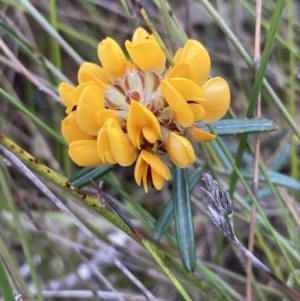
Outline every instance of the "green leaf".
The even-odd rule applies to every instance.
[[[13,295],[12,288],[9,281],[5,268],[1,259],[0,257],[0,291],[6,301],[15,301],[15,299]]]
[[[96,180],[97,180],[116,168],[116,166],[112,165],[107,165],[102,167],[96,168],[83,168],[70,178],[69,181],[75,186],[79,188],[83,188],[89,184],[91,179]]]
[[[295,192],[300,193],[300,182],[289,176],[272,171],[268,171],[268,174],[270,178],[270,181],[275,185],[282,186],[295,191]],[[250,170],[241,169],[242,174],[245,178],[250,180],[253,179],[253,172],[254,171]],[[267,182],[263,174],[261,172],[259,175],[259,181],[263,182]]]
[[[165,207],[159,218],[156,223],[153,233],[153,236],[152,236],[154,240],[159,240],[163,235],[174,219],[174,208],[173,199],[171,199]],[[202,172],[199,168],[198,170],[196,170],[188,176],[189,185],[190,191],[192,191],[198,182]]]
[[[183,265],[188,272],[194,272],[196,264],[195,254],[195,250],[194,231],[192,214],[191,207],[190,194],[188,182],[187,171],[186,169],[182,169],[178,167],[174,167],[173,192],[174,208],[175,226],[178,245],[179,251]]]
[[[212,124],[211,125],[215,131],[218,136],[226,136],[237,135],[257,133],[268,132],[273,131],[277,129],[277,127],[273,121],[265,119],[259,118],[254,118],[252,119],[224,119],[219,121]],[[195,123],[200,126],[202,130],[210,131],[207,125],[201,122]]]

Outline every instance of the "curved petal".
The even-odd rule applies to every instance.
[[[177,78],[175,77],[184,78],[189,78],[190,74],[191,68],[189,64],[185,62],[181,62],[177,64],[167,72],[167,78]]]
[[[100,60],[104,70],[110,73],[113,77],[122,78],[124,77],[126,70],[127,65],[127,61],[125,56],[122,50],[116,41],[110,38],[106,38],[99,44],[98,49],[98,56]]]
[[[151,141],[147,140],[153,144],[159,136],[161,138],[161,131],[159,123],[157,119],[153,113],[144,106],[139,103],[140,102],[135,101],[131,101],[131,104],[128,116],[127,123],[127,128],[128,134],[133,144],[136,148],[140,149],[140,143],[141,139],[140,134],[144,127],[147,127],[152,129],[151,137],[147,137],[152,140]],[[145,136],[146,140],[148,138]],[[155,140],[153,143],[152,141]],[[155,137],[156,134],[156,139]]]
[[[97,84],[93,83],[84,89],[79,99],[76,112],[77,113],[76,117],[77,123],[81,130],[91,135],[97,135],[100,128],[96,120],[96,116],[99,111],[103,110],[105,105],[104,100],[103,93]]]
[[[108,156],[108,152],[110,151],[110,142],[108,134],[107,129],[106,127],[102,127],[97,137],[97,148],[98,154],[102,161],[106,163],[108,162],[115,165],[116,161],[112,156]]]
[[[188,131],[188,135],[190,139],[196,142],[208,142],[214,140],[216,136],[215,135],[205,131],[197,127],[191,127]]]
[[[154,144],[156,141],[158,137],[155,131],[150,127],[147,126],[142,128],[142,133],[145,139],[152,144]]]
[[[163,95],[171,108],[172,111],[176,119],[181,126],[186,127],[187,127],[191,126],[194,121],[194,115],[191,109],[186,101],[176,89],[175,89],[166,79],[161,82],[161,90]]]
[[[146,71],[151,70],[149,69],[154,68],[157,72],[161,72],[165,66],[166,58],[163,52],[157,42],[149,39],[150,40],[145,40],[135,43],[131,43],[128,39],[125,43],[125,46],[132,60],[141,70]]]
[[[93,87],[94,83],[90,82],[86,82],[86,83],[79,84],[74,90],[72,96],[72,105],[66,109],[66,113],[69,114],[73,113],[72,112],[77,110],[77,107],[79,99],[85,88],[89,87],[91,84]]]
[[[104,165],[99,156],[97,150],[97,142],[94,140],[81,140],[79,141],[75,141],[70,144],[69,149],[69,154],[71,158],[76,164],[80,166],[91,167],[95,167]]]
[[[173,163],[177,165],[177,166],[181,168],[185,168],[189,165],[195,161],[195,157],[194,150],[190,142],[184,137],[175,134],[175,133],[171,132],[168,137],[167,140],[166,145],[167,151]]]
[[[153,170],[166,180],[169,180],[170,178],[170,171],[166,164],[160,159],[156,156],[144,150],[143,149],[140,155],[143,159],[144,161],[148,163]]]
[[[122,166],[129,166],[135,161],[136,157],[136,152],[134,147],[128,137],[124,133],[121,128],[118,122],[114,119],[108,118],[105,122],[102,128],[99,133],[97,141],[99,155],[102,160],[112,163],[107,155],[110,154],[117,163]]]
[[[229,87],[226,81],[223,78],[217,77],[211,79],[204,84],[203,89],[203,98],[208,101],[201,103],[205,111],[205,115],[202,121],[208,123],[214,122],[220,119],[224,116],[228,109],[230,104],[230,92]]]
[[[149,34],[144,28],[140,27],[141,28],[136,29],[133,35],[132,39],[132,43],[134,43],[148,39],[149,39],[150,35]]]
[[[62,120],[61,127],[62,134],[64,139],[65,139],[68,144],[72,143],[73,141],[84,140],[96,140],[94,136],[89,135],[81,130],[77,124],[73,122],[70,122],[70,115],[68,116]]]
[[[97,65],[93,63],[88,62],[84,62],[81,66],[78,73],[78,80],[79,84],[86,82],[90,82],[91,81],[97,83],[101,89],[105,90],[109,89],[108,88],[106,84],[108,84],[112,83],[113,79],[108,73],[104,71],[104,69]]]
[[[210,70],[210,66],[211,66],[209,54],[202,44],[195,40],[188,40],[184,47],[180,56],[180,62],[186,62],[190,64],[191,70],[190,76],[189,78],[200,86],[202,86],[206,81],[208,77]]]
[[[167,82],[174,88],[175,88],[186,101],[201,98],[203,93],[201,88],[194,82],[188,79],[182,78],[167,78],[162,81]]]
[[[194,122],[197,121],[203,120],[202,119],[205,115],[205,111],[202,105],[201,105],[194,103],[189,103],[189,105],[194,115]]]
[[[182,47],[178,49],[174,56],[173,60],[176,65],[182,61],[181,58],[182,53],[183,49]]]
[[[139,186],[141,185],[141,181],[143,180],[143,184],[145,192],[148,193],[147,177],[148,165],[143,159],[141,155],[138,158],[135,166],[134,175],[136,181]]]
[[[118,121],[119,120],[117,116],[118,116],[118,111],[109,109],[105,109],[100,111],[96,114],[96,121],[99,127],[102,128],[107,118],[112,118]]]
[[[165,180],[164,179],[161,175],[154,171],[156,170],[152,169],[151,170],[152,182],[154,187],[158,190],[161,190],[163,186]]]
[[[109,118],[106,122],[107,129],[109,136],[111,150],[114,157],[118,163],[122,166],[130,166],[136,159],[136,153],[135,149],[133,145],[129,139],[124,133],[121,128],[119,124],[116,120]]]
[[[69,123],[76,124],[77,124],[76,117],[77,113],[76,115],[76,110],[72,112],[67,116],[68,118]]]
[[[68,84],[63,82],[63,83],[60,84],[58,88],[58,91],[63,103],[64,103],[66,107],[70,107],[73,106],[73,96],[75,89],[76,88]]]

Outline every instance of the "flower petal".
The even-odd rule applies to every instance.
[[[69,114],[73,112],[74,111],[76,111],[78,102],[80,97],[83,92],[84,89],[89,86],[94,84],[91,82],[86,82],[88,83],[83,83],[77,86],[76,87],[73,92],[71,99],[71,106],[70,106],[66,109],[66,113]]]
[[[99,44],[98,49],[98,56],[100,60],[104,70],[108,72],[114,77],[121,78],[121,80],[124,76],[126,71],[127,64],[127,61],[125,56],[122,50],[116,41],[110,38],[106,38]]]
[[[170,171],[166,164],[160,159],[156,156],[150,153],[145,150],[142,150],[142,152],[140,154],[144,161],[148,163],[153,170],[166,180],[169,180],[170,178]]]
[[[186,101],[181,95],[167,80],[167,79],[164,79],[161,83],[160,87],[163,95],[171,108],[174,115],[179,124],[184,127],[188,127],[191,126],[194,121],[194,115],[191,109]]]
[[[141,136],[141,132],[145,126],[152,129],[151,138],[149,135],[150,142],[145,135],[145,137],[150,143],[154,143],[158,137],[161,137],[161,131],[159,123],[157,119],[153,113],[144,106],[139,103],[140,102],[135,101],[131,101],[131,104],[128,116],[127,123],[127,128],[128,134],[133,144],[136,148],[140,149]],[[147,134],[146,131],[150,130],[145,130],[146,136]]]
[[[145,139],[149,142],[153,144],[155,143],[158,137],[155,131],[150,127],[146,127],[148,126],[144,127],[143,126],[142,132]]]
[[[69,154],[71,158],[76,164],[80,166],[91,167],[95,167],[104,165],[99,156],[97,150],[97,142],[94,140],[81,140],[79,141],[75,141],[70,144],[69,149]]]
[[[210,70],[210,59],[209,55],[207,51],[202,44],[195,40],[188,40],[183,49],[181,53],[179,61],[182,62],[186,62],[190,65],[191,69],[190,77],[189,78],[200,86],[202,86],[206,81],[208,77]]]
[[[182,78],[167,78],[162,81],[167,82],[174,88],[175,88],[186,101],[201,98],[203,93],[201,88],[194,82],[188,79]]]
[[[99,156],[103,162],[107,163],[108,162],[115,165],[116,161],[112,156],[108,156],[108,152],[110,151],[110,142],[108,134],[107,129],[106,127],[102,127],[97,137],[97,148]]]
[[[110,74],[104,71],[104,69],[97,65],[89,62],[84,62],[81,66],[78,73],[78,80],[79,84],[86,82],[90,82],[91,81],[97,83],[102,90],[107,90],[108,88],[106,84],[110,84],[113,80],[113,78],[111,78]]]
[[[81,130],[91,135],[97,135],[100,128],[97,122],[96,117],[98,112],[104,109],[104,104],[105,106],[104,100],[103,93],[97,84],[92,83],[84,89],[79,99],[76,112],[77,113],[76,120],[77,118],[77,123]]]
[[[189,64],[185,62],[181,62],[177,64],[167,72],[167,77],[170,78],[174,78],[178,77],[183,78],[189,78],[190,74],[190,72],[191,68]]]
[[[89,135],[81,130],[77,124],[73,122],[70,122],[70,115],[68,115],[68,116],[64,118],[61,124],[62,129],[61,130],[64,138],[68,144],[72,143],[73,141],[84,140],[96,140],[94,136]]]
[[[197,121],[203,120],[202,119],[205,115],[205,111],[202,105],[201,105],[194,103],[189,103],[189,105],[194,115],[194,122]]]
[[[168,136],[166,144],[167,151],[173,163],[177,165],[177,166],[181,168],[185,168],[189,165],[195,161],[195,157],[194,150],[190,142],[184,137],[178,135],[172,132]]]
[[[73,95],[75,88],[72,86],[64,82],[60,84],[58,88],[58,91],[61,98],[66,107],[69,107],[73,105]]]
[[[215,77],[206,82],[203,86],[203,98],[208,101],[201,103],[205,111],[205,115],[202,121],[208,123],[214,122],[220,119],[224,116],[228,109],[230,104],[230,92],[229,87],[227,83],[224,79],[219,77]]]
[[[106,152],[110,150],[113,157],[118,164],[122,166],[129,166],[135,161],[136,157],[136,152],[134,147],[128,137],[123,132],[121,127],[116,119],[108,118],[105,122],[99,134],[98,142],[98,149],[100,158],[105,161],[106,159],[109,163]]]
[[[134,176],[136,181],[139,186],[141,185],[141,181],[143,180],[143,184],[145,192],[148,193],[147,177],[148,165],[142,158],[143,157],[139,156],[136,163],[134,172]]]
[[[188,131],[188,135],[190,139],[196,142],[208,142],[214,140],[216,136],[215,135],[205,131],[197,127],[191,127]]]
[[[97,123],[100,128],[103,127],[104,123],[105,123],[106,119],[111,118],[112,118],[118,121],[119,120],[117,116],[118,115],[118,111],[109,109],[105,109],[100,111],[96,114],[96,121]]]
[[[156,170],[152,169],[151,170],[152,182],[154,187],[158,190],[161,190],[163,186],[165,180],[164,179],[161,175],[154,171]]]
[[[125,42],[125,46],[132,60],[138,67],[144,71],[147,71],[153,68],[159,73],[163,70],[165,66],[166,58],[163,52],[157,42],[149,39],[150,40],[145,40],[133,43],[128,40]]]
[[[134,43],[148,39],[149,39],[150,35],[149,34],[145,29],[140,27],[141,28],[136,29],[133,35],[132,39],[132,43]]]
[[[182,46],[181,48],[178,49],[174,56],[173,60],[176,65],[181,62],[181,57],[183,50]]]

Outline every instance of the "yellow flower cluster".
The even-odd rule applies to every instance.
[[[78,87],[73,87],[65,83],[60,84],[59,91],[62,100],[67,107],[66,111],[68,115],[62,122],[62,135],[69,145],[69,154],[73,161],[80,166],[88,166],[92,167],[101,166],[109,163],[124,166],[130,166],[136,161],[134,176],[138,186],[142,183],[146,192],[148,192],[148,182],[158,190],[162,188],[164,181],[170,179],[169,160],[181,168],[185,168],[195,160],[194,150],[189,140],[198,142],[214,140],[215,136],[194,125],[195,121],[213,122],[223,117],[230,105],[230,91],[227,83],[223,78],[218,77],[207,80],[210,70],[210,58],[208,53],[201,43],[195,40],[188,40],[184,47],[179,49],[174,57],[175,66],[166,68],[166,58],[155,38],[142,28],[138,28],[135,32],[131,41],[127,40],[125,46],[131,60],[127,59],[117,42],[110,38],[105,39],[98,45],[98,54],[102,67],[88,62],[83,63],[78,72]]]

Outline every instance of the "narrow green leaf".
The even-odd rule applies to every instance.
[[[236,135],[249,134],[267,132],[273,131],[277,129],[277,127],[273,121],[265,119],[259,118],[248,119],[224,119],[214,123],[212,126],[218,136],[225,136]],[[210,131],[207,125],[201,122],[195,123],[200,126],[202,130]]]
[[[171,199],[165,207],[159,218],[156,223],[153,233],[153,236],[152,236],[154,240],[159,240],[163,235],[171,224],[174,219],[174,208],[173,199]],[[203,172],[199,169],[188,175],[189,184],[189,188],[191,192],[192,191],[198,182],[202,173]]]
[[[174,208],[175,226],[177,239],[179,251],[183,265],[188,272],[194,272],[196,264],[195,251],[194,230],[193,223],[191,207],[190,194],[187,175],[187,170],[176,167],[174,168],[173,191]]]
[[[141,242],[153,257],[162,269],[166,275],[171,281],[177,289],[179,293],[180,293],[184,300],[189,301],[193,301],[185,290],[182,285],[171,271],[166,264],[157,253],[157,249],[150,244],[148,240],[144,239]]]
[[[5,269],[4,265],[0,257],[0,291],[6,301],[15,301],[15,299],[13,295],[12,288],[9,281],[8,276]]]
[[[174,219],[174,208],[173,199],[171,199],[167,204],[164,209],[156,223],[152,236],[154,240],[159,240],[163,235],[167,229],[171,224]]]
[[[300,193],[300,182],[289,176],[279,173],[272,171],[268,171],[267,173],[269,177],[271,182],[275,185],[282,186],[295,191],[295,192]],[[245,179],[249,180],[253,178],[253,172],[254,171],[250,170],[241,169],[241,173],[245,178]],[[262,182],[266,182],[266,180],[264,176],[260,172],[259,177],[259,181]]]
[[[90,184],[90,179],[97,180],[116,168],[116,166],[114,165],[107,165],[102,167],[96,168],[84,168],[80,169],[77,173],[72,176],[69,180],[73,185],[79,188],[82,188]]]

